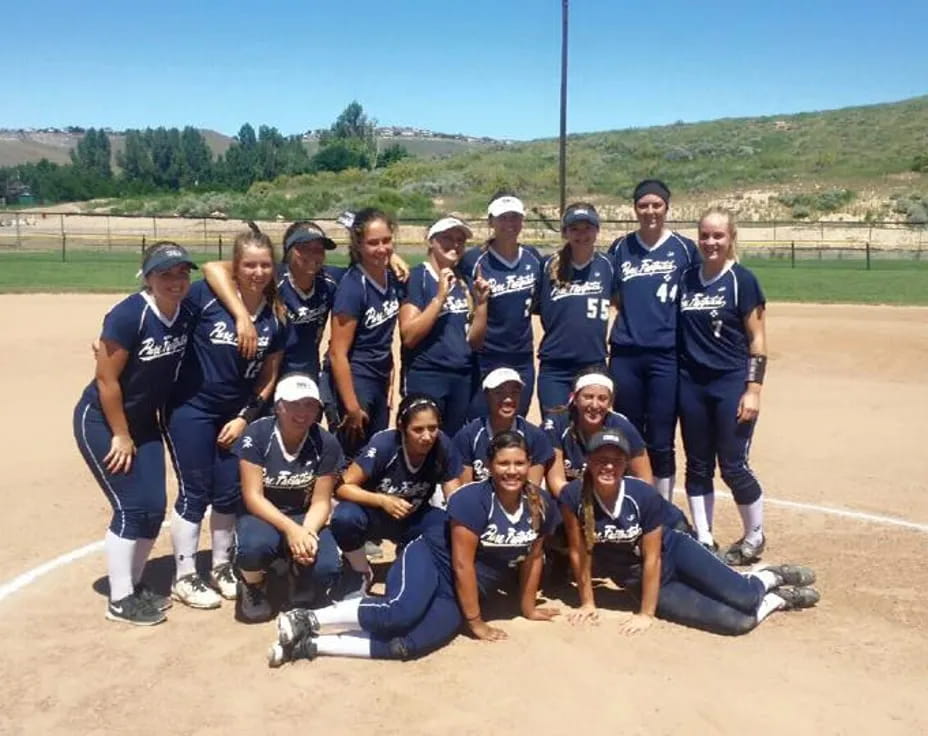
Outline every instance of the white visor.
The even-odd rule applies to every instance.
[[[487,211],[489,216],[497,217],[503,214],[511,212],[522,215],[526,214],[523,202],[518,197],[506,195],[499,197],[491,202]]]
[[[513,369],[504,367],[495,369],[488,374],[484,379],[482,385],[485,390],[492,390],[508,382],[517,382],[520,386],[525,384],[519,374]]]
[[[434,236],[455,228],[460,228],[465,232],[468,239],[472,238],[473,234],[469,227],[461,220],[455,217],[445,217],[434,223],[428,230],[427,239],[431,240]]]

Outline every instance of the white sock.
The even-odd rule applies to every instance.
[[[769,570],[761,570],[747,573],[746,574],[747,577],[753,577],[759,579],[764,586],[765,593],[779,586],[780,582],[781,582],[776,574]]]
[[[756,501],[751,504],[737,506],[743,525],[745,541],[755,546],[760,544],[763,538],[763,497],[761,496]]]
[[[132,581],[134,587],[141,582],[143,572],[146,564],[156,540],[155,539],[139,538],[135,541],[135,547],[133,556],[132,573]]]
[[[133,560],[136,541],[119,537],[108,529],[105,536],[104,545],[110,589],[110,601],[118,601],[132,594],[134,590],[132,575]]]
[[[199,541],[200,525],[186,520],[179,515],[175,511],[171,520],[171,535],[174,552],[176,571],[176,580],[196,571],[195,564],[195,558]]]
[[[349,563],[352,569],[358,572],[372,575],[372,569],[365,553],[363,545],[361,548],[347,552],[343,552],[343,556]]]
[[[673,503],[673,495],[675,478],[671,476],[672,477],[655,477],[654,485],[659,494],[670,503]]]
[[[714,541],[712,533],[712,521],[714,506],[714,493],[700,496],[687,496],[694,527],[696,529],[698,540],[701,544],[707,544],[711,545]]]
[[[235,540],[235,524],[236,518],[234,514],[217,513],[214,509],[210,517],[212,543],[212,568],[230,562]]]
[[[371,646],[369,634],[364,633],[357,633],[353,634],[329,635],[319,636],[314,640],[317,648],[317,652],[321,655],[366,658],[371,658]]]
[[[767,616],[785,606],[786,602],[780,597],[774,593],[767,593],[763,598],[758,607],[756,614],[756,618],[758,623],[762,622]]]
[[[359,627],[358,612],[362,599],[359,597],[340,601],[328,606],[313,611],[320,626]]]

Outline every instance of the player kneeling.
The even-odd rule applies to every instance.
[[[582,606],[567,617],[574,623],[597,620],[591,577],[595,563],[597,574],[608,576],[622,586],[640,594],[640,610],[622,623],[621,630],[629,634],[648,629],[656,617],[719,634],[734,635],[747,633],[774,611],[811,607],[819,601],[819,593],[809,586],[816,580],[812,569],[794,565],[771,566],[746,574],[735,572],[686,532],[675,529],[681,512],[645,483],[632,477],[623,477],[631,450],[627,438],[613,429],[596,434],[588,443],[587,467],[582,478],[572,481],[562,490],[559,499],[569,543],[570,558]]]

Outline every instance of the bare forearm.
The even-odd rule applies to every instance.
[[[224,261],[208,262],[203,265],[203,275],[211,289],[236,320],[252,318],[242,301],[232,275],[231,263]]]
[[[329,517],[331,509],[331,503],[329,499],[314,499],[311,504],[304,519],[303,527],[317,535],[325,525]]]
[[[98,377],[96,381],[102,410],[110,429],[114,435],[129,436],[128,422],[124,410],[121,386],[118,380],[109,380]]]
[[[368,491],[355,484],[343,483],[337,490],[337,495],[339,499],[356,503],[365,506],[376,508],[380,507],[383,494]]]
[[[543,563],[543,557],[540,553],[531,555],[523,562],[520,571],[521,593],[520,598],[522,615],[529,619],[535,610],[537,601],[537,593],[541,578]]]
[[[435,325],[441,313],[443,303],[436,295],[422,311],[413,307],[407,310],[404,315],[401,311],[400,330],[403,346],[409,349],[416,347],[429,333]]]
[[[643,567],[642,578],[642,596],[640,613],[646,615],[651,616],[655,616],[659,596],[660,582],[661,560],[659,555],[655,555],[653,558],[645,560]]]
[[[360,405],[355,391],[347,354],[332,350],[330,354],[331,371],[333,376],[338,394],[346,411],[356,411]]]
[[[487,326],[488,310],[487,302],[476,306],[473,315],[467,334],[467,341],[472,350],[479,350],[482,346],[485,338]]]

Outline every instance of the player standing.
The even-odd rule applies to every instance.
[[[667,229],[665,223],[670,200],[670,191],[662,181],[650,179],[639,183],[632,198],[640,229],[615,241],[610,248],[615,270],[615,289],[618,311],[610,336],[610,372],[615,383],[615,408],[634,423],[646,440],[657,489],[667,500],[672,500],[675,472],[674,439],[677,414],[677,394],[678,372],[676,344],[676,329],[679,282],[683,271],[699,260],[693,241]]]
[[[722,478],[731,490],[743,523],[743,536],[724,553],[727,563],[744,566],[757,560],[765,548],[762,489],[747,460],[760,405],[760,395],[766,367],[765,297],[754,274],[736,261],[737,228],[732,213],[715,207],[704,214],[699,223],[699,247],[703,263],[688,270],[682,279],[680,305],[680,417],[686,460],[686,487],[692,518],[701,543],[717,548],[712,532],[714,501],[713,477],[717,457]]]
[[[170,599],[152,592],[142,581],[143,571],[164,519],[166,503],[164,449],[158,416],[167,401],[185,350],[193,320],[183,301],[190,288],[190,268],[197,268],[185,250],[173,242],[161,241],[146,249],[140,273],[146,286],[113,307],[105,316],[96,357],[96,379],[87,386],[74,410],[73,425],[75,438],[84,459],[114,510],[104,542],[110,590],[106,618],[138,625],[152,625],[165,621],[164,610],[171,606]]]
[[[185,303],[194,311],[196,322],[192,335],[192,350],[187,351],[171,401],[167,424],[168,446],[178,478],[179,490],[171,525],[176,568],[173,597],[194,608],[217,608],[221,602],[220,595],[231,600],[237,596],[237,581],[230,561],[234,540],[235,520],[241,506],[238,460],[230,450],[249,422],[259,416],[273,389],[286,340],[285,310],[278,297],[274,275],[273,249],[269,237],[256,229],[237,235],[233,248],[233,267],[236,284],[258,334],[256,354],[252,360],[245,359],[239,352],[234,318],[203,280],[192,287]],[[210,581],[216,590],[209,587],[196,570],[195,561],[201,526],[207,507],[211,505],[212,559]]]
[[[545,260],[542,273],[538,307],[544,331],[539,350],[538,396],[542,415],[546,419],[554,409],[566,406],[575,377],[592,366],[604,366],[606,361],[606,335],[613,284],[613,269],[611,259],[595,251],[600,222],[596,209],[590,203],[573,203],[566,208],[562,221],[562,232],[567,242],[558,252]]]
[[[478,275],[474,282],[473,298],[468,294],[467,287],[455,274],[466,244],[472,233],[465,223],[453,216],[440,219],[429,228],[427,238],[429,244],[427,261],[411,269],[407,285],[406,299],[400,309],[399,320],[403,349],[404,393],[427,394],[436,400],[441,414],[443,430],[452,436],[464,424],[470,403],[473,366],[473,350],[481,347],[486,329],[489,285]]]

